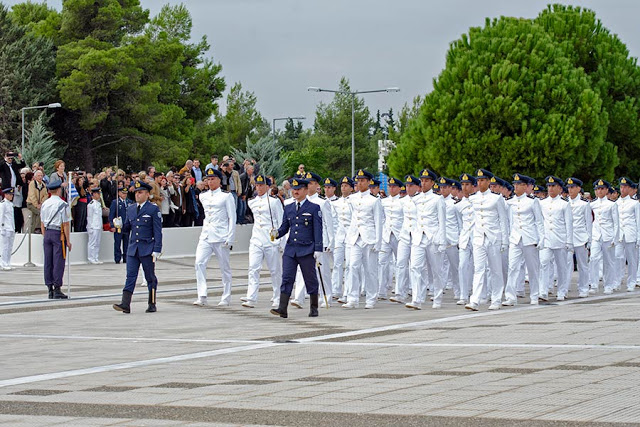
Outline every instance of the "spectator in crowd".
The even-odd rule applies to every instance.
[[[193,163],[193,167],[191,169],[191,173],[196,182],[202,181],[202,171],[200,168],[200,163],[199,159],[194,159]]]
[[[15,231],[18,232],[22,229],[23,219],[21,207],[22,201],[22,194],[21,189],[24,183],[20,173],[20,170],[26,166],[25,162],[22,159],[22,155],[11,152],[7,152],[4,161],[0,163],[0,188],[14,188],[14,198],[13,202],[14,206],[14,213]],[[15,159],[17,156],[18,160]]]
[[[65,161],[58,159],[54,164],[54,172],[50,175],[48,179],[50,184],[54,184],[61,183],[62,192],[60,197],[65,201],[67,200],[68,187],[67,178],[65,171]]]
[[[238,172],[234,168],[234,164],[233,160],[228,160],[223,163],[222,167],[223,177],[223,182],[226,186],[225,190],[232,194],[234,198],[235,204],[237,208],[238,202],[238,197],[241,191],[241,185],[239,176]]]
[[[107,168],[104,172],[105,173],[104,177],[100,178],[100,187],[102,194],[102,198],[106,206],[110,206],[112,201],[117,198],[117,188],[118,186],[115,177],[115,172],[111,168]]]
[[[204,208],[200,200],[200,194],[204,191],[206,191],[206,184],[202,181],[197,181],[196,184],[196,200],[197,204],[198,216],[194,221],[194,226],[202,226],[204,221]]]
[[[237,206],[237,224],[243,224],[247,223],[246,217],[247,213],[247,202],[253,195],[255,187],[254,172],[254,168],[252,164],[245,159],[245,171],[239,176],[241,184],[241,189]]]
[[[186,164],[179,170],[179,174],[183,176],[184,176],[185,173],[191,171],[191,170],[193,166],[193,162],[192,160],[188,160],[184,163]]]
[[[181,184],[184,196],[181,225],[183,227],[189,227],[193,226],[194,221],[197,215],[199,214],[197,210],[197,204],[195,196],[195,178],[193,178],[189,172],[186,172],[185,177]]]
[[[210,163],[206,165],[205,170],[209,168],[214,168],[212,169],[218,170],[219,169],[218,160],[218,156],[216,155],[212,155],[210,158]]]
[[[174,193],[171,198],[172,202],[175,207],[174,212],[174,217],[173,226],[180,227],[182,219],[183,207],[185,202],[184,191],[181,185],[181,181],[182,177],[178,174],[173,174],[172,176],[173,180],[172,185],[174,189]]]
[[[171,210],[170,206],[171,204],[171,195],[169,192],[169,187],[167,183],[167,177],[160,174],[159,185],[161,196],[161,202],[159,207],[162,215],[163,221],[163,227],[170,227],[170,219],[169,221]]]
[[[305,176],[306,174],[305,169],[305,165],[303,164],[299,164],[297,173],[295,174],[298,176]]]
[[[29,187],[27,195],[27,208],[31,214],[31,232],[39,233],[43,232],[40,228],[40,209],[43,203],[48,197],[48,192],[43,179],[44,173],[39,169],[36,170],[33,176],[33,180],[29,183]]]
[[[282,198],[285,199],[291,198],[291,186],[289,181],[288,180],[284,180],[286,181],[283,181],[282,186],[283,191]]]
[[[23,221],[22,232],[27,233],[32,227],[32,216],[30,212],[27,207],[27,201],[29,186],[30,183],[33,179],[33,174],[30,169],[31,168],[26,167],[21,170],[21,177],[24,183],[21,188],[21,192],[20,196],[22,200],[20,202],[20,208],[22,213]],[[14,198],[14,204],[18,204]]]
[[[83,175],[76,177],[74,184],[79,196],[72,208],[72,215],[73,231],[78,232],[87,232],[87,206],[90,201],[90,197],[85,183],[85,179]]]
[[[148,176],[154,179],[155,179],[156,172],[156,168],[153,166],[149,166],[146,172]]]

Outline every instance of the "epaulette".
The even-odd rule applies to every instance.
[[[325,196],[321,194],[318,195],[319,198],[324,200],[325,198],[326,200],[326,196]]]
[[[569,202],[569,198],[564,196],[560,196],[562,197],[560,198],[566,202]]]
[[[513,198],[513,195],[509,195],[511,196],[505,197],[505,200],[509,200]]]
[[[490,190],[491,193],[494,194],[498,195],[502,195],[503,194]]]
[[[269,197],[276,199],[278,199],[278,197],[274,195],[269,195]]]
[[[229,195],[230,192],[226,190],[221,189],[222,192],[224,193],[228,193]]]
[[[371,193],[369,193],[372,197],[376,198],[380,198],[379,197]]]
[[[581,200],[586,202],[590,202],[588,201],[590,200],[584,197],[580,197]]]
[[[456,204],[462,201],[462,199],[455,199],[454,204]]]
[[[248,201],[251,200],[255,199],[257,196],[257,195],[254,196],[248,199]]]
[[[532,199],[536,199],[536,197],[534,195],[530,194],[528,194],[527,197]]]

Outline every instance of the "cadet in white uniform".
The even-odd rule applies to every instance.
[[[247,296],[242,298],[242,306],[253,308],[258,298],[260,282],[260,273],[264,259],[270,272],[270,277],[273,291],[272,298],[273,307],[279,307],[280,288],[282,277],[282,269],[280,251],[283,247],[284,242],[280,239],[271,238],[272,233],[278,229],[283,217],[283,206],[279,199],[269,195],[270,179],[263,175],[259,175],[254,178],[257,195],[248,201],[248,205],[254,217],[251,239],[249,243],[249,263]]]
[[[578,274],[578,297],[583,298],[588,298],[589,282],[588,248],[591,242],[593,215],[590,203],[580,197],[580,193],[583,185],[582,181],[573,177],[569,177],[566,182],[569,195],[569,203],[572,209],[573,229],[573,246],[577,264]],[[569,273],[573,271],[573,259],[569,253],[568,260]]]
[[[335,235],[334,246],[334,263],[332,275],[333,297],[341,303],[347,303],[348,282],[350,279],[350,252],[351,246],[346,244],[347,231],[349,230],[351,221],[352,213],[348,198],[352,193],[354,185],[352,178],[346,176],[341,179],[341,197],[331,203],[333,211]]]
[[[416,221],[412,237],[411,260],[411,269],[412,301],[406,304],[407,308],[419,310],[427,295],[427,284],[423,279],[425,264],[427,264],[433,279],[431,286],[433,293],[433,303],[432,308],[440,308],[444,290],[443,263],[443,257],[446,247],[446,208],[444,200],[441,196],[433,192],[433,187],[437,178],[436,173],[425,168],[420,175],[422,193],[413,198],[417,211]]]
[[[591,202],[591,207],[594,214],[592,233],[591,254],[590,263],[590,292],[596,293],[598,288],[599,278],[599,268],[601,263],[603,263],[604,294],[611,294],[615,285],[615,271],[614,244],[619,235],[619,216],[616,204],[607,198],[608,190],[611,184],[601,179],[594,182],[594,187],[597,199]]]
[[[458,244],[459,262],[458,266],[459,272],[459,299],[456,305],[465,305],[469,302],[469,298],[471,294],[473,278],[473,259],[472,244],[474,217],[473,207],[469,199],[470,195],[476,192],[476,181],[474,177],[465,173],[460,176],[461,189],[462,197],[459,203],[454,205],[460,217],[462,226],[461,226]]]
[[[452,197],[452,192],[457,182],[451,179],[440,177],[439,183],[441,194],[444,199],[446,211],[446,248],[444,254],[444,259],[448,261],[447,268],[442,271],[443,280],[447,280],[450,276],[455,299],[460,301],[459,266],[459,254],[458,243],[462,226],[462,222],[460,214],[455,205],[460,202]]]
[[[623,248],[624,253],[621,262],[620,279],[624,276],[625,258],[628,270],[626,283],[627,291],[631,292],[635,289],[638,269],[638,249],[640,246],[640,203],[636,200],[631,199],[632,187],[633,183],[627,178],[624,177],[619,180],[621,197],[615,202],[618,206],[620,234],[619,241]]]
[[[405,178],[405,186],[407,195],[399,200],[403,210],[403,220],[399,238],[396,260],[396,269],[397,275],[396,280],[395,295],[389,299],[390,301],[405,304],[410,288],[410,263],[412,243],[412,235],[415,227],[417,214],[417,206],[412,200],[417,196],[420,184],[420,180],[415,176],[407,175]]]
[[[221,190],[222,171],[211,168],[206,168],[205,177],[209,190],[200,194],[199,198],[204,210],[205,216],[200,237],[196,251],[195,269],[196,273],[198,298],[193,304],[199,306],[207,305],[207,294],[206,269],[208,262],[214,253],[217,257],[222,276],[223,292],[218,306],[229,306],[231,298],[232,275],[229,260],[231,247],[235,239],[236,215],[236,209],[234,200],[231,194]]]
[[[351,246],[350,260],[351,278],[349,282],[348,301],[341,307],[350,309],[358,307],[361,286],[363,283],[366,293],[366,303],[365,308],[370,309],[374,308],[377,302],[378,290],[378,255],[381,249],[382,231],[382,219],[383,213],[380,199],[372,195],[369,189],[369,181],[374,177],[367,171],[360,169],[356,175],[356,180],[358,192],[348,198],[352,212],[350,227],[347,233],[346,243]]]
[[[526,264],[529,274],[531,304],[537,305],[540,287],[539,276],[540,267],[539,250],[542,246],[544,235],[544,220],[538,200],[526,194],[526,188],[529,182],[519,174],[514,174],[512,182],[514,186],[515,196],[506,202],[509,210],[510,224],[509,249],[509,263],[507,284],[505,290],[505,300],[501,305],[506,306],[512,306],[517,304],[517,287],[521,274],[522,265]]]
[[[501,300],[504,287],[504,282],[502,270],[502,253],[507,250],[509,236],[507,224],[507,208],[504,198],[500,195],[492,193],[489,189],[489,183],[494,174],[484,169],[479,169],[476,173],[478,191],[469,197],[474,212],[473,249],[474,274],[473,279],[473,292],[469,303],[464,307],[473,311],[477,311],[486,286],[485,279],[488,269],[492,280],[491,287],[491,299],[490,310],[498,310],[501,306]]]
[[[8,271],[12,270],[11,263],[11,258],[15,236],[14,207],[13,203],[14,189],[12,188],[7,188],[3,190],[4,198],[0,202],[0,268],[3,270]]]
[[[379,260],[380,264],[379,275],[379,299],[387,299],[388,292],[391,288],[393,275],[391,270],[395,270],[395,264],[394,260],[397,259],[398,244],[403,222],[403,207],[400,201],[400,187],[402,182],[395,178],[391,177],[388,181],[389,196],[381,200],[382,207],[384,212],[384,224],[382,232],[382,238],[381,251]]]
[[[561,195],[564,183],[558,177],[548,176],[545,180],[547,187],[548,197],[540,202],[544,221],[544,241],[540,256],[542,284],[539,298],[545,302],[548,298],[548,291],[552,288],[553,272],[552,262],[554,260],[558,275],[557,286],[558,286],[556,299],[561,302],[566,298],[568,291],[568,283],[566,275],[570,274],[567,268],[567,254],[573,252],[573,228],[572,209],[567,200],[563,199]]]
[[[100,245],[103,227],[102,216],[102,206],[100,198],[101,194],[100,188],[93,188],[90,190],[92,199],[87,206],[87,230],[88,238],[87,249],[88,261],[92,264],[103,264],[99,260]]]

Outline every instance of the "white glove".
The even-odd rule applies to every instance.
[[[152,255],[154,262],[158,259],[160,258],[161,254],[160,252],[153,252]]]
[[[508,246],[507,244],[502,244],[501,247],[500,251],[503,252],[505,252],[507,250]]]
[[[611,249],[612,248],[615,246],[615,242],[613,240],[610,245]]]
[[[121,217],[115,217],[113,220],[114,227],[117,228],[122,228],[123,222]]]
[[[591,248],[591,244],[590,242],[586,242],[585,244],[585,248],[588,250],[592,249]]]
[[[271,241],[273,241],[277,239],[278,237],[278,230],[274,229],[271,229],[269,234],[270,234]]]
[[[223,247],[226,247],[224,248],[229,247],[229,249],[232,245],[232,243],[228,241],[226,241],[223,243]]]
[[[438,245],[438,252],[442,253],[446,252],[446,245],[441,244],[443,245]]]
[[[319,260],[322,256],[323,252],[315,251],[314,254],[314,258],[315,260]]]
[[[569,244],[566,244],[566,249],[569,253],[573,253],[574,249],[573,245]]]

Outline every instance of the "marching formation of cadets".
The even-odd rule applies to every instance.
[[[594,181],[595,197],[591,202],[583,197],[583,182],[574,176],[564,180],[550,175],[538,186],[532,177],[514,173],[509,183],[484,169],[459,176],[458,180],[439,176],[425,168],[418,177],[409,175],[402,180],[392,177],[388,179],[388,196],[380,197],[379,183],[367,170],[358,170],[354,177],[345,176],[338,181],[309,172],[290,179],[293,197],[282,202],[269,194],[270,180],[262,174],[256,177],[256,196],[248,201],[255,218],[249,249],[248,291],[241,300],[244,307],[253,308],[257,302],[260,272],[264,260],[269,270],[272,288],[272,314],[288,318],[288,307],[303,308],[308,294],[310,307],[309,316],[318,316],[318,307],[338,304],[345,309],[356,309],[364,302],[364,309],[373,309],[382,301],[400,304],[410,309],[421,310],[426,303],[439,309],[445,297],[474,312],[486,303],[490,311],[516,305],[520,299],[536,305],[553,297],[558,301],[566,300],[570,289],[574,262],[578,272],[577,296],[582,299],[598,293],[601,280],[604,295],[620,290],[623,282],[630,293],[639,283],[638,261],[640,252],[640,207],[636,195],[638,185],[627,178],[619,178],[619,190],[603,179]],[[217,170],[207,169],[204,177],[209,189],[199,196],[206,214],[196,254],[197,306],[207,305],[206,265],[213,254],[217,255],[222,273],[223,295],[217,306],[229,306],[232,280],[229,257],[235,237],[236,220],[233,198],[220,188],[221,177]]]

